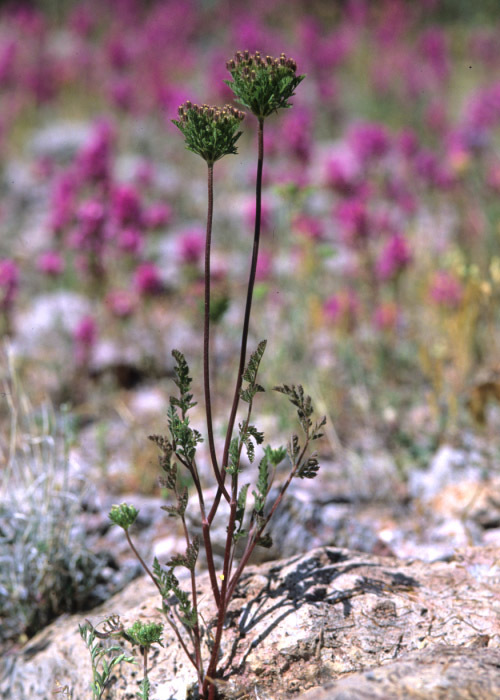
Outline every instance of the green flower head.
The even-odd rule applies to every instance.
[[[226,155],[237,154],[236,143],[242,132],[237,130],[244,117],[244,113],[227,104],[222,108],[206,105],[199,106],[188,101],[179,107],[178,111],[179,119],[171,121],[178,127],[185,137],[187,149],[199,155],[210,165]]]
[[[139,511],[132,505],[124,503],[118,505],[113,505],[108,516],[112,522],[126,530],[135,522]]]
[[[160,623],[149,622],[151,623],[144,623],[140,621],[136,621],[131,628],[127,629],[127,634],[133,639],[135,643],[145,647],[149,647],[155,643],[162,644],[163,625]]]
[[[295,93],[296,88],[305,76],[296,74],[297,68],[296,62],[282,53],[278,59],[268,55],[264,57],[258,52],[251,54],[247,51],[242,52],[238,51],[233,58],[228,61],[226,65],[232,77],[233,81],[224,81],[233,90],[238,102],[248,108],[257,118],[262,119],[281,108],[288,108],[292,106],[288,101]]]

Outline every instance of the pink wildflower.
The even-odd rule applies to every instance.
[[[73,172],[67,171],[60,176],[56,181],[51,196],[50,213],[49,224],[54,233],[58,234],[69,225],[72,220],[75,204],[75,198],[78,184],[77,178]]]
[[[94,252],[101,248],[104,238],[105,210],[103,205],[98,199],[91,199],[82,203],[79,208],[77,214],[77,227],[73,233],[70,240],[71,245],[76,249],[81,249],[90,250]]]
[[[413,130],[409,128],[406,128],[399,133],[398,138],[398,146],[404,156],[409,159],[415,155],[419,148],[417,136]]]
[[[348,243],[355,244],[369,237],[371,229],[366,203],[363,199],[357,198],[353,198],[341,202],[336,209],[335,214],[341,228],[342,238]]]
[[[113,315],[119,318],[126,318],[132,315],[136,307],[136,300],[130,292],[126,290],[112,290],[107,296],[105,302],[107,306]]]
[[[19,273],[17,264],[11,259],[0,260],[0,309],[8,309],[13,303],[18,287]]]
[[[105,181],[109,180],[111,173],[111,152],[114,136],[113,130],[109,122],[103,122],[98,123],[90,141],[78,154],[77,165],[80,176],[86,181]]]
[[[326,168],[325,177],[328,185],[341,194],[345,196],[352,196],[357,193],[363,183],[362,170],[359,162],[350,149],[332,154],[326,164]]]
[[[267,201],[263,196],[261,206],[261,230],[264,231],[269,230],[271,226],[272,214],[271,206],[268,200]],[[254,199],[250,199],[245,203],[243,212],[246,224],[250,227],[253,228],[255,224],[255,203]]]
[[[184,231],[177,240],[177,247],[180,259],[185,264],[198,264],[203,254],[205,245],[205,233],[199,228]]]
[[[118,233],[118,246],[124,253],[135,254],[139,253],[143,245],[143,237],[140,231],[135,228],[125,228]]]
[[[114,78],[109,87],[109,97],[114,106],[124,111],[131,111],[134,106],[134,101],[133,82],[127,77],[122,76]]]
[[[462,301],[464,292],[463,287],[459,279],[453,274],[444,270],[440,270],[435,273],[430,286],[430,298],[439,306],[451,309],[456,309]]]
[[[134,175],[134,180],[138,183],[145,186],[151,186],[153,182],[155,173],[155,169],[153,164],[149,160],[143,159],[138,165]]]
[[[295,230],[306,237],[312,240],[322,240],[324,232],[323,224],[320,220],[311,216],[303,215],[299,215],[294,219],[293,224]]]
[[[286,143],[291,152],[301,161],[305,163],[309,161],[312,149],[312,139],[311,134],[313,133],[312,122],[312,115],[307,109],[298,107],[289,114],[285,124],[285,128],[287,136]]]
[[[394,234],[387,242],[383,249],[376,266],[377,272],[380,279],[385,280],[389,279],[395,276],[403,270],[408,265],[411,260],[411,253],[406,239],[400,234]]]
[[[382,302],[375,310],[373,317],[374,324],[379,331],[390,331],[395,329],[399,318],[399,310],[397,304],[391,300],[386,302]]]
[[[57,251],[47,251],[39,256],[37,263],[37,266],[40,272],[50,277],[57,277],[62,274],[64,267],[64,260],[61,254]]]
[[[270,253],[264,250],[260,250],[258,257],[256,271],[256,281],[264,281],[268,279],[271,275],[272,271],[272,257]]]
[[[348,141],[353,151],[362,162],[364,162],[384,156],[388,151],[390,147],[390,139],[385,127],[379,123],[360,123],[353,126],[348,135]]]
[[[162,281],[157,267],[152,263],[145,262],[140,264],[136,269],[134,275],[134,285],[140,295],[145,296],[160,294],[164,289],[164,285]]]
[[[336,325],[346,326],[349,329],[355,325],[359,311],[359,301],[354,291],[350,289],[344,289],[337,294],[332,296],[325,301],[323,305],[323,312],[326,319]]]
[[[97,325],[94,319],[90,316],[83,317],[74,330],[73,337],[75,345],[75,353],[78,364],[88,364],[90,359],[91,351],[96,341],[97,335]]]
[[[159,202],[153,204],[144,211],[144,223],[147,228],[155,230],[162,228],[168,225],[172,218],[172,208],[167,204]]]
[[[142,206],[139,194],[133,186],[129,185],[119,185],[114,190],[112,194],[111,209],[111,217],[116,224],[122,226],[141,226],[143,217],[142,212]]]

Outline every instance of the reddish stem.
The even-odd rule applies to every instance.
[[[230,501],[230,497],[224,486],[217,460],[213,432],[210,384],[210,296],[211,270],[210,263],[213,214],[213,164],[208,164],[208,202],[206,236],[205,251],[205,267],[204,280],[205,284],[204,305],[204,346],[203,353],[204,387],[206,417],[208,438],[210,454],[213,468],[219,488],[228,502]]]
[[[256,186],[256,212],[252,258],[248,286],[241,342],[240,357],[237,378],[233,400],[225,441],[222,464],[223,471],[222,476],[222,485],[224,485],[226,472],[224,468],[227,466],[229,449],[239,403],[242,378],[245,367],[247,343],[254,285],[255,281],[259,247],[261,227],[262,176],[263,171],[264,145],[263,137],[264,131],[264,120],[260,117],[258,133],[258,156]],[[216,514],[222,493],[220,484],[208,518],[210,525]]]

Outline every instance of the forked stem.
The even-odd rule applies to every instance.
[[[219,469],[215,448],[213,429],[210,383],[210,301],[211,269],[210,261],[211,259],[211,243],[213,216],[213,163],[208,163],[208,196],[207,219],[205,250],[204,291],[204,334],[203,357],[204,387],[205,406],[209,447],[212,465],[219,488],[222,492],[229,503],[230,497],[224,486],[224,482]]]
[[[225,441],[222,463],[222,482],[219,486],[213,505],[208,517],[209,524],[213,521],[219,505],[226,474],[225,468],[228,463],[229,450],[241,393],[242,377],[245,369],[248,335],[259,248],[261,227],[262,179],[263,170],[264,150],[263,136],[264,132],[264,119],[259,117],[258,140],[258,157],[256,183],[256,210],[253,247],[241,341],[239,364],[232,406]],[[237,501],[237,474],[232,477],[229,521],[228,525],[224,561],[223,574],[215,635],[206,675],[202,688],[201,697],[210,700],[215,700],[217,693],[216,687],[210,679],[216,678],[217,667],[225,617],[230,598],[227,594],[227,589],[230,577],[230,564],[232,560],[233,538]]]
[[[222,477],[222,485],[224,485],[230,445],[238,408],[242,383],[242,377],[245,367],[250,317],[258,257],[261,228],[262,182],[264,151],[264,119],[259,117],[258,140],[258,157],[256,183],[256,209],[254,235],[252,258],[249,277],[240,351],[240,355],[237,378],[231,411],[229,419],[224,447],[222,465],[223,470]],[[208,518],[210,524],[216,514],[222,493],[220,484]]]

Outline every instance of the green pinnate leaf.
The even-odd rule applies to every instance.
[[[245,369],[242,375],[242,381],[248,382],[248,386],[240,390],[240,398],[247,403],[252,403],[253,399],[257,393],[265,391],[264,387],[256,382],[259,367],[268,341],[264,340],[259,343],[256,351],[252,353]]]
[[[301,450],[301,447],[298,436],[295,433],[291,438],[289,442],[287,451],[291,462],[294,464]]]
[[[311,397],[305,394],[302,385],[288,385],[284,384],[274,387],[274,390],[287,396],[292,404],[297,407],[297,412],[299,420],[305,434],[309,437],[312,424],[311,416],[313,412],[313,409]]]
[[[268,445],[264,451],[267,458],[270,464],[276,467],[284,460],[287,455],[287,450],[285,447],[281,446],[275,449]]]
[[[170,396],[170,405],[181,408],[182,417],[185,418],[185,414],[197,403],[192,401],[193,396],[190,392],[190,388],[192,381],[190,374],[188,365],[184,356],[180,351],[173,349],[172,354],[176,362],[174,369],[174,382],[179,389],[180,397],[178,398]]]
[[[198,537],[194,537],[187,549],[185,554],[177,554],[172,557],[168,563],[168,564],[172,569],[178,566],[183,566],[191,571],[194,571],[199,551],[200,542]]]
[[[256,350],[251,355],[247,365],[244,371],[242,376],[243,380],[251,384],[254,384],[256,380],[259,368],[259,366],[266,348],[267,342],[266,340],[262,340],[259,344]]]
[[[302,463],[297,471],[296,475],[300,478],[304,478],[311,479],[316,477],[319,470],[320,466],[317,459],[315,455],[311,455],[309,458]]]
[[[243,522],[245,514],[248,490],[249,486],[248,483],[241,487],[238,495],[236,512],[235,519],[237,526],[233,535],[233,541],[236,542],[242,538],[248,533],[243,528]]]
[[[233,438],[230,443],[229,451],[228,456],[228,465],[226,466],[226,470],[230,475],[234,475],[239,473],[240,469],[239,465],[240,461],[239,440],[238,438]]]
[[[163,600],[167,599],[171,593],[174,585],[177,581],[171,570],[166,570],[161,567],[157,558],[155,556],[152,567],[155,580],[160,589]]]
[[[252,464],[255,458],[255,448],[253,442],[249,436],[245,435],[242,439],[242,441],[246,448],[248,460]]]
[[[254,499],[254,512],[262,516],[264,509],[269,487],[269,464],[267,456],[265,454],[259,464],[259,474],[256,486],[257,490],[252,492]]]
[[[150,684],[150,682],[148,678],[144,678],[141,682],[139,690],[137,694],[137,697],[141,700],[149,700]]]
[[[258,445],[262,444],[264,440],[264,433],[260,431],[258,431],[256,427],[250,424],[245,427],[246,428],[245,432],[253,438]]]
[[[273,542],[272,538],[270,534],[266,533],[267,534],[264,534],[258,538],[256,544],[260,546],[268,549],[272,547],[273,543]]]
[[[197,445],[204,441],[199,431],[191,428],[189,423],[189,419],[186,415],[183,419],[177,413],[175,406],[171,404],[167,412],[167,421],[172,437],[172,443],[177,455],[191,465],[196,453]]]
[[[319,439],[319,438],[323,437],[323,433],[321,432],[321,428],[325,425],[327,421],[326,416],[324,416],[321,420],[316,423],[313,428],[312,433],[311,439],[314,440]]]

